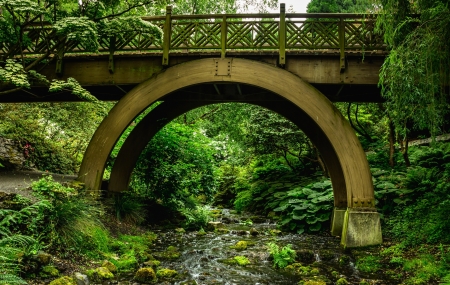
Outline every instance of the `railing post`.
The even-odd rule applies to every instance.
[[[224,15],[222,20],[221,27],[221,58],[225,58],[226,57],[226,53],[227,35],[227,20],[225,15]]]
[[[166,67],[169,63],[169,53],[171,37],[171,20],[172,6],[167,6],[166,9],[166,17],[164,25],[163,46],[163,56],[162,65]]]
[[[114,72],[114,55],[116,43],[116,38],[117,37],[114,36],[110,37],[109,54],[109,62],[108,69],[111,74],[115,73]]]
[[[343,18],[341,17],[340,16],[339,23],[339,37],[340,57],[340,71],[342,74],[345,70],[345,23]]]
[[[55,73],[59,76],[61,76],[63,72],[63,59],[65,51],[65,48],[66,38],[60,37],[61,42],[57,48],[56,58],[57,56],[56,64],[56,68]]]
[[[280,6],[280,10],[279,31],[279,64],[283,66],[285,63],[286,58],[285,54],[286,42],[286,32],[285,11],[285,3],[281,3]]]

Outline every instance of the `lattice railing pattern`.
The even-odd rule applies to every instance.
[[[290,14],[286,14],[285,26],[281,30],[280,23],[280,14],[270,14],[265,16],[261,14],[258,19],[239,20],[239,15],[208,15],[202,15],[197,18],[193,16],[186,17],[180,16],[172,16],[170,23],[170,43],[167,48],[171,50],[194,50],[198,51],[223,50],[275,50],[280,49],[280,31],[285,31],[285,50],[311,50],[342,49],[342,43],[345,49],[354,50],[385,50],[382,36],[374,32],[374,18],[364,19],[349,15],[341,16],[335,14],[333,18],[321,18],[316,15],[310,19],[290,20]],[[114,51],[129,52],[162,52],[165,46],[162,41],[137,32],[128,32],[113,39],[104,37],[99,38],[99,52],[110,52],[112,46]],[[29,40],[29,44],[22,52],[26,54],[43,54],[49,46],[55,46],[57,40],[51,28],[33,27],[27,30],[26,35]],[[85,48],[81,44],[66,42],[64,46],[64,53],[77,53],[84,52]],[[165,21],[163,17],[145,18],[164,30]],[[6,53],[9,48],[0,43],[0,53]],[[342,33],[345,39],[339,38]],[[308,17],[309,13],[302,16]],[[13,53],[19,54],[20,50]]]

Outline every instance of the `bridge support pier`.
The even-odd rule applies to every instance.
[[[360,247],[381,244],[382,242],[382,234],[379,214],[375,208],[348,208],[346,209],[342,225],[341,244],[346,248]],[[332,217],[341,217],[342,211],[334,209],[336,210]],[[339,220],[335,219],[332,226],[336,225],[336,229],[339,225]]]
[[[344,223],[345,215],[347,208],[337,207],[336,206],[333,210],[331,221],[331,235],[334,236],[341,236],[342,234],[343,227]]]

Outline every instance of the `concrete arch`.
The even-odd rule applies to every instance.
[[[335,215],[335,219],[342,220],[343,230],[342,234],[343,244],[347,246],[356,246],[374,244],[381,242],[381,230],[373,232],[377,233],[368,239],[362,233],[367,228],[379,228],[379,217],[374,209],[374,194],[370,170],[363,150],[356,136],[348,123],[326,97],[309,84],[296,76],[282,69],[259,62],[234,58],[231,62],[228,73],[218,70],[217,59],[204,59],[192,61],[174,66],[141,83],[120,100],[97,129],[86,151],[79,173],[79,180],[85,183],[88,189],[99,189],[106,161],[117,140],[131,121],[151,104],[166,95],[185,87],[204,83],[221,82],[240,83],[256,86],[270,91],[283,97],[295,105],[295,109],[281,110],[287,106],[280,106],[279,112],[291,120],[299,121],[305,119],[310,126],[310,131],[304,131],[310,137],[318,136],[313,141],[320,141],[324,135],[329,144],[317,145],[320,151],[325,155],[335,153],[339,167],[342,171],[341,177],[332,177],[332,180],[339,180],[344,186],[340,193],[345,193],[347,205],[345,216]],[[365,212],[358,211],[361,207],[372,209]]]

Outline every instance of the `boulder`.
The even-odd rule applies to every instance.
[[[63,276],[50,282],[49,285],[76,285],[76,284],[73,278],[67,276]]]
[[[74,274],[74,278],[77,285],[87,285],[91,284],[89,282],[88,276],[78,272],[77,272],[75,273]]]
[[[140,268],[135,274],[134,279],[138,282],[144,283],[148,283],[152,282],[156,280],[156,275],[152,267],[144,267],[144,268]]]
[[[106,267],[111,273],[113,273],[117,272],[117,268],[114,264],[107,260],[105,260],[104,262],[103,260],[102,267]]]
[[[25,163],[26,159],[23,152],[23,149],[19,142],[13,140],[0,137],[0,163],[5,167],[10,170],[18,170],[22,169]]]

